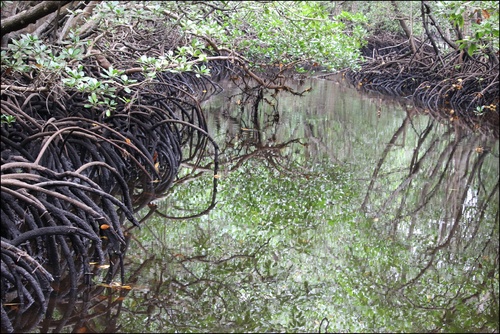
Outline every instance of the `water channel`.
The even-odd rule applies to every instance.
[[[312,332],[449,331],[498,330],[498,180],[499,176],[498,141],[439,122],[401,102],[388,102],[380,97],[360,93],[337,78],[333,80],[308,79],[293,83],[297,90],[312,89],[302,97],[283,92],[275,97],[267,93],[257,106],[229,82],[221,83],[225,90],[204,104],[209,126],[221,148],[221,168],[217,206],[207,215],[188,221],[154,218],[139,232],[135,232],[129,249],[130,271],[135,267],[138,273],[131,292],[125,298],[119,319],[123,331],[178,332]],[[160,211],[181,216],[202,210],[210,198],[212,174],[204,173],[177,185],[167,199],[158,203]]]
[[[191,220],[175,220],[154,216],[140,229],[133,230],[126,259],[127,289],[108,291],[96,307],[94,316],[87,321],[83,331],[110,332],[415,332],[498,331],[499,259],[499,142],[485,135],[468,131],[415,110],[405,102],[389,101],[378,96],[358,92],[338,78],[294,80],[291,84],[298,90],[311,89],[301,97],[285,92],[273,96],[268,91],[257,105],[229,82],[222,82],[223,92],[203,103],[209,128],[220,147],[220,173],[216,207],[207,214]],[[158,211],[167,215],[187,216],[204,210],[211,198],[213,174],[200,168],[198,173],[184,174],[167,198],[157,201]]]

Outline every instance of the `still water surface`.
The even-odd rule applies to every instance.
[[[390,332],[470,331],[498,332],[499,152],[498,140],[443,124],[401,102],[389,102],[377,96],[362,94],[338,80],[307,79],[291,83],[299,90],[312,89],[301,97],[283,91],[274,97],[269,92],[260,98],[243,94],[229,82],[223,82],[224,91],[203,104],[209,128],[221,148],[221,168],[216,207],[206,215],[192,220],[175,220],[154,216],[139,230],[134,230],[127,254],[127,282],[132,289],[112,290],[95,309],[95,317],[87,321],[86,331],[155,332]],[[187,216],[203,210],[210,201],[213,173],[189,174],[174,186],[170,195],[157,203],[159,212],[169,215]]]
[[[498,331],[498,222],[499,141],[435,121],[428,115],[418,113],[403,102],[388,102],[379,97],[360,93],[338,80],[309,79],[293,83],[299,91],[311,87],[311,91],[300,97],[284,92],[275,96],[266,93],[261,100],[244,95],[230,83],[221,83],[226,90],[203,104],[210,128],[221,148],[221,168],[217,206],[208,215],[189,221],[167,220],[160,217],[151,219],[141,231],[135,232],[128,254],[134,287],[125,299],[118,320],[122,331],[171,332],[272,332]],[[175,186],[170,197],[157,203],[161,212],[182,216],[202,209],[210,199],[210,172]]]

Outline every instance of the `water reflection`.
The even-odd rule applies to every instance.
[[[141,229],[129,234],[127,290],[101,286],[86,308],[94,310],[68,330],[135,332],[253,332],[271,331],[302,332],[400,332],[465,331],[498,332],[498,295],[499,185],[498,140],[443,124],[401,102],[387,102],[377,96],[362,95],[338,80],[304,80],[295,83],[300,90],[311,87],[311,92],[303,97],[282,93],[275,95],[257,90],[250,95],[242,95],[227,82],[223,93],[210,99],[204,106],[208,123],[221,149],[220,181],[217,206],[207,215],[191,220],[170,220],[152,213]],[[199,173],[181,175],[168,198],[156,203],[156,211],[165,215],[186,215],[210,202],[212,176],[203,169],[211,170],[209,159]],[[140,218],[153,211],[149,208],[140,213]]]
[[[243,97],[226,85],[226,91],[205,104],[211,128],[217,131],[221,148],[222,172],[218,206],[207,216],[195,221],[178,223],[151,220],[147,231],[135,236],[143,252],[162,257],[149,270],[142,283],[151,289],[145,296],[133,292],[136,305],[155,300],[154,310],[145,317],[149,330],[238,332],[251,331],[498,331],[498,141],[442,124],[400,102],[388,103],[376,96],[358,95],[355,90],[333,81],[310,80],[301,83],[312,87],[311,93],[301,98],[283,95],[277,97],[255,94]],[[170,211],[175,204],[189,201],[204,185],[203,177],[197,177],[191,189],[176,189],[162,209]],[[132,318],[123,317],[125,328],[135,329]]]

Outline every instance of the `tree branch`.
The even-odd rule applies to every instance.
[[[72,1],[44,1],[31,8],[21,12],[13,16],[3,19],[1,23],[1,31],[0,36],[4,36],[8,33],[22,29],[29,25],[29,24],[34,23],[39,19],[55,11],[59,8]]]
[[[391,3],[397,16],[402,18],[398,18],[401,27],[405,33],[410,43],[411,48],[412,50],[412,54],[415,54],[417,50],[412,32],[410,30],[405,21],[402,17],[403,17],[398,7],[398,5],[396,1],[391,1]]]

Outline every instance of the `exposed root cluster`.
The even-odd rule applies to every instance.
[[[22,88],[34,83],[26,78],[3,72],[1,114],[15,117],[15,121],[1,125],[1,266],[2,332],[29,331],[38,325],[49,307],[49,297],[57,286],[57,293],[68,293],[75,303],[77,290],[90,285],[93,278],[105,274],[107,284],[111,283],[114,275],[121,272],[122,285],[124,279],[123,256],[127,247],[126,221],[135,226],[140,226],[133,214],[157,198],[165,195],[176,178],[181,163],[191,163],[195,169],[201,157],[211,153],[214,160],[213,173],[218,173],[218,147],[208,134],[205,119],[199,104],[201,100],[219,91],[219,87],[211,79],[191,73],[158,73],[155,80],[147,80],[141,71],[129,74],[139,84],[128,93],[122,90],[116,92],[118,106],[109,114],[103,109],[85,107],[88,96],[80,92],[65,91],[59,88],[31,90]],[[85,69],[86,73],[97,77],[102,68],[96,66],[94,58],[89,57]],[[223,70],[227,63],[221,61],[210,64],[214,77]],[[214,178],[214,193],[218,181]],[[213,196],[211,206],[216,204]],[[131,96],[132,102],[124,99]]]
[[[358,71],[347,70],[345,74],[351,83],[362,89],[378,92],[387,95],[408,98],[414,105],[439,118],[445,118],[458,123],[471,129],[490,132],[498,138],[499,114],[499,63],[493,58],[470,57],[463,50],[452,51],[443,56],[436,54],[430,44],[416,41],[418,49],[416,53],[412,52],[408,41],[399,37],[385,35],[378,37],[372,37],[364,51],[367,60]]]

